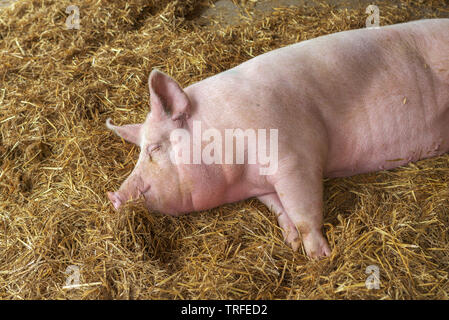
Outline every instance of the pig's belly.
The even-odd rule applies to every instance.
[[[330,129],[329,136],[332,137],[328,157],[328,165],[324,174],[329,177],[342,177],[363,173],[390,169],[423,159],[440,155],[449,151],[449,99],[442,105],[423,105],[417,102],[407,101],[405,96],[400,103],[391,103],[392,99],[399,99],[400,97],[387,98],[384,105],[372,105],[369,110],[356,116],[345,119],[345,124]],[[416,101],[424,101],[415,97]]]

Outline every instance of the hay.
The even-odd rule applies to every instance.
[[[308,260],[302,252],[294,253],[284,244],[274,215],[255,199],[177,218],[148,213],[139,202],[127,205],[120,213],[115,212],[105,196],[106,191],[116,189],[133,168],[139,150],[114,137],[104,126],[105,119],[112,116],[117,123],[142,122],[148,109],[147,77],[152,68],[157,67],[173,76],[185,86],[232,67],[259,54],[291,43],[329,33],[363,27],[366,19],[365,4],[333,7],[323,1],[314,6],[285,7],[259,14],[254,1],[238,2],[242,16],[237,24],[227,25],[219,17],[205,22],[198,14],[208,4],[204,1],[133,0],[129,1],[78,1],[81,17],[81,30],[65,30],[66,8],[71,1],[32,0],[20,1],[0,14],[0,299],[276,299],[449,299],[449,293],[449,154],[391,171],[325,181],[325,231],[333,250],[330,258],[317,262]],[[399,1],[395,4],[379,2],[382,25],[404,22],[418,18],[449,16],[448,2],[436,1]],[[367,290],[365,268],[376,264],[380,271],[380,289]],[[80,286],[65,289],[68,266],[80,267]]]

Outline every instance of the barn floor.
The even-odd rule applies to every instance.
[[[0,2],[0,299],[449,299],[449,154],[393,170],[325,181],[325,233],[332,248],[331,257],[318,261],[310,261],[302,251],[292,252],[284,243],[274,214],[258,201],[253,199],[175,218],[147,212],[140,201],[128,204],[119,212],[114,211],[106,196],[106,191],[115,190],[135,166],[138,150],[116,138],[103,124],[109,116],[118,124],[141,122],[148,111],[147,77],[152,68],[157,67],[171,75],[185,86],[227,69],[264,52],[299,41],[334,32],[365,27],[367,1],[299,1],[288,0],[268,1],[140,0],[99,2],[95,0],[78,0],[81,21],[79,30],[66,28],[67,8],[73,1],[39,0],[20,1],[10,8]],[[445,0],[400,0],[394,1],[368,1],[379,6],[381,26],[423,18],[449,17],[449,3]],[[371,278],[366,269],[379,271],[379,289],[369,289],[365,282]]]

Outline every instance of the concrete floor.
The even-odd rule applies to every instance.
[[[208,8],[202,12],[200,14],[197,18],[202,20],[206,25],[212,19],[217,19],[222,23],[231,25],[237,23],[241,20],[240,13],[240,9],[234,4],[232,0],[220,0],[215,2],[215,6],[211,8]],[[294,5],[295,6],[318,6],[318,2],[314,0],[258,0],[256,1],[246,0],[247,6],[251,8],[254,13],[263,15],[272,12],[274,8]],[[401,6],[401,0],[329,0],[327,2],[336,6],[336,8],[353,8],[366,7],[371,4],[376,4],[383,2],[387,2],[391,4],[396,4],[397,6]],[[414,18],[418,19],[423,17],[419,15]],[[445,7],[449,9],[449,4]],[[446,17],[449,17],[449,10],[448,13]]]
[[[0,0],[0,9],[4,7],[6,7],[10,5],[12,3],[18,0]]]
[[[199,19],[201,23],[207,24],[211,23],[211,19],[219,20],[222,23],[231,25],[237,23],[241,20],[240,11],[239,7],[234,4],[232,0],[217,0],[213,8],[208,8],[194,16],[194,19]],[[317,5],[317,1],[313,0],[240,0],[241,3],[246,3],[249,8],[256,14],[267,14],[274,10],[274,8],[294,5],[295,6],[302,6],[306,5],[313,6]],[[361,5],[366,7],[370,4],[375,4],[387,0],[328,0],[329,3],[333,4],[338,8],[356,8]],[[0,9],[9,5],[19,0],[0,0]],[[399,5],[400,7],[400,0],[388,0],[388,2]],[[449,9],[449,4],[445,7]],[[449,10],[447,16],[449,18]],[[420,18],[418,15],[416,18]]]

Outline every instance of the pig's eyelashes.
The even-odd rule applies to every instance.
[[[154,152],[159,150],[161,147],[160,145],[156,144],[151,144],[153,145],[149,145],[147,149],[149,155],[150,155]]]

